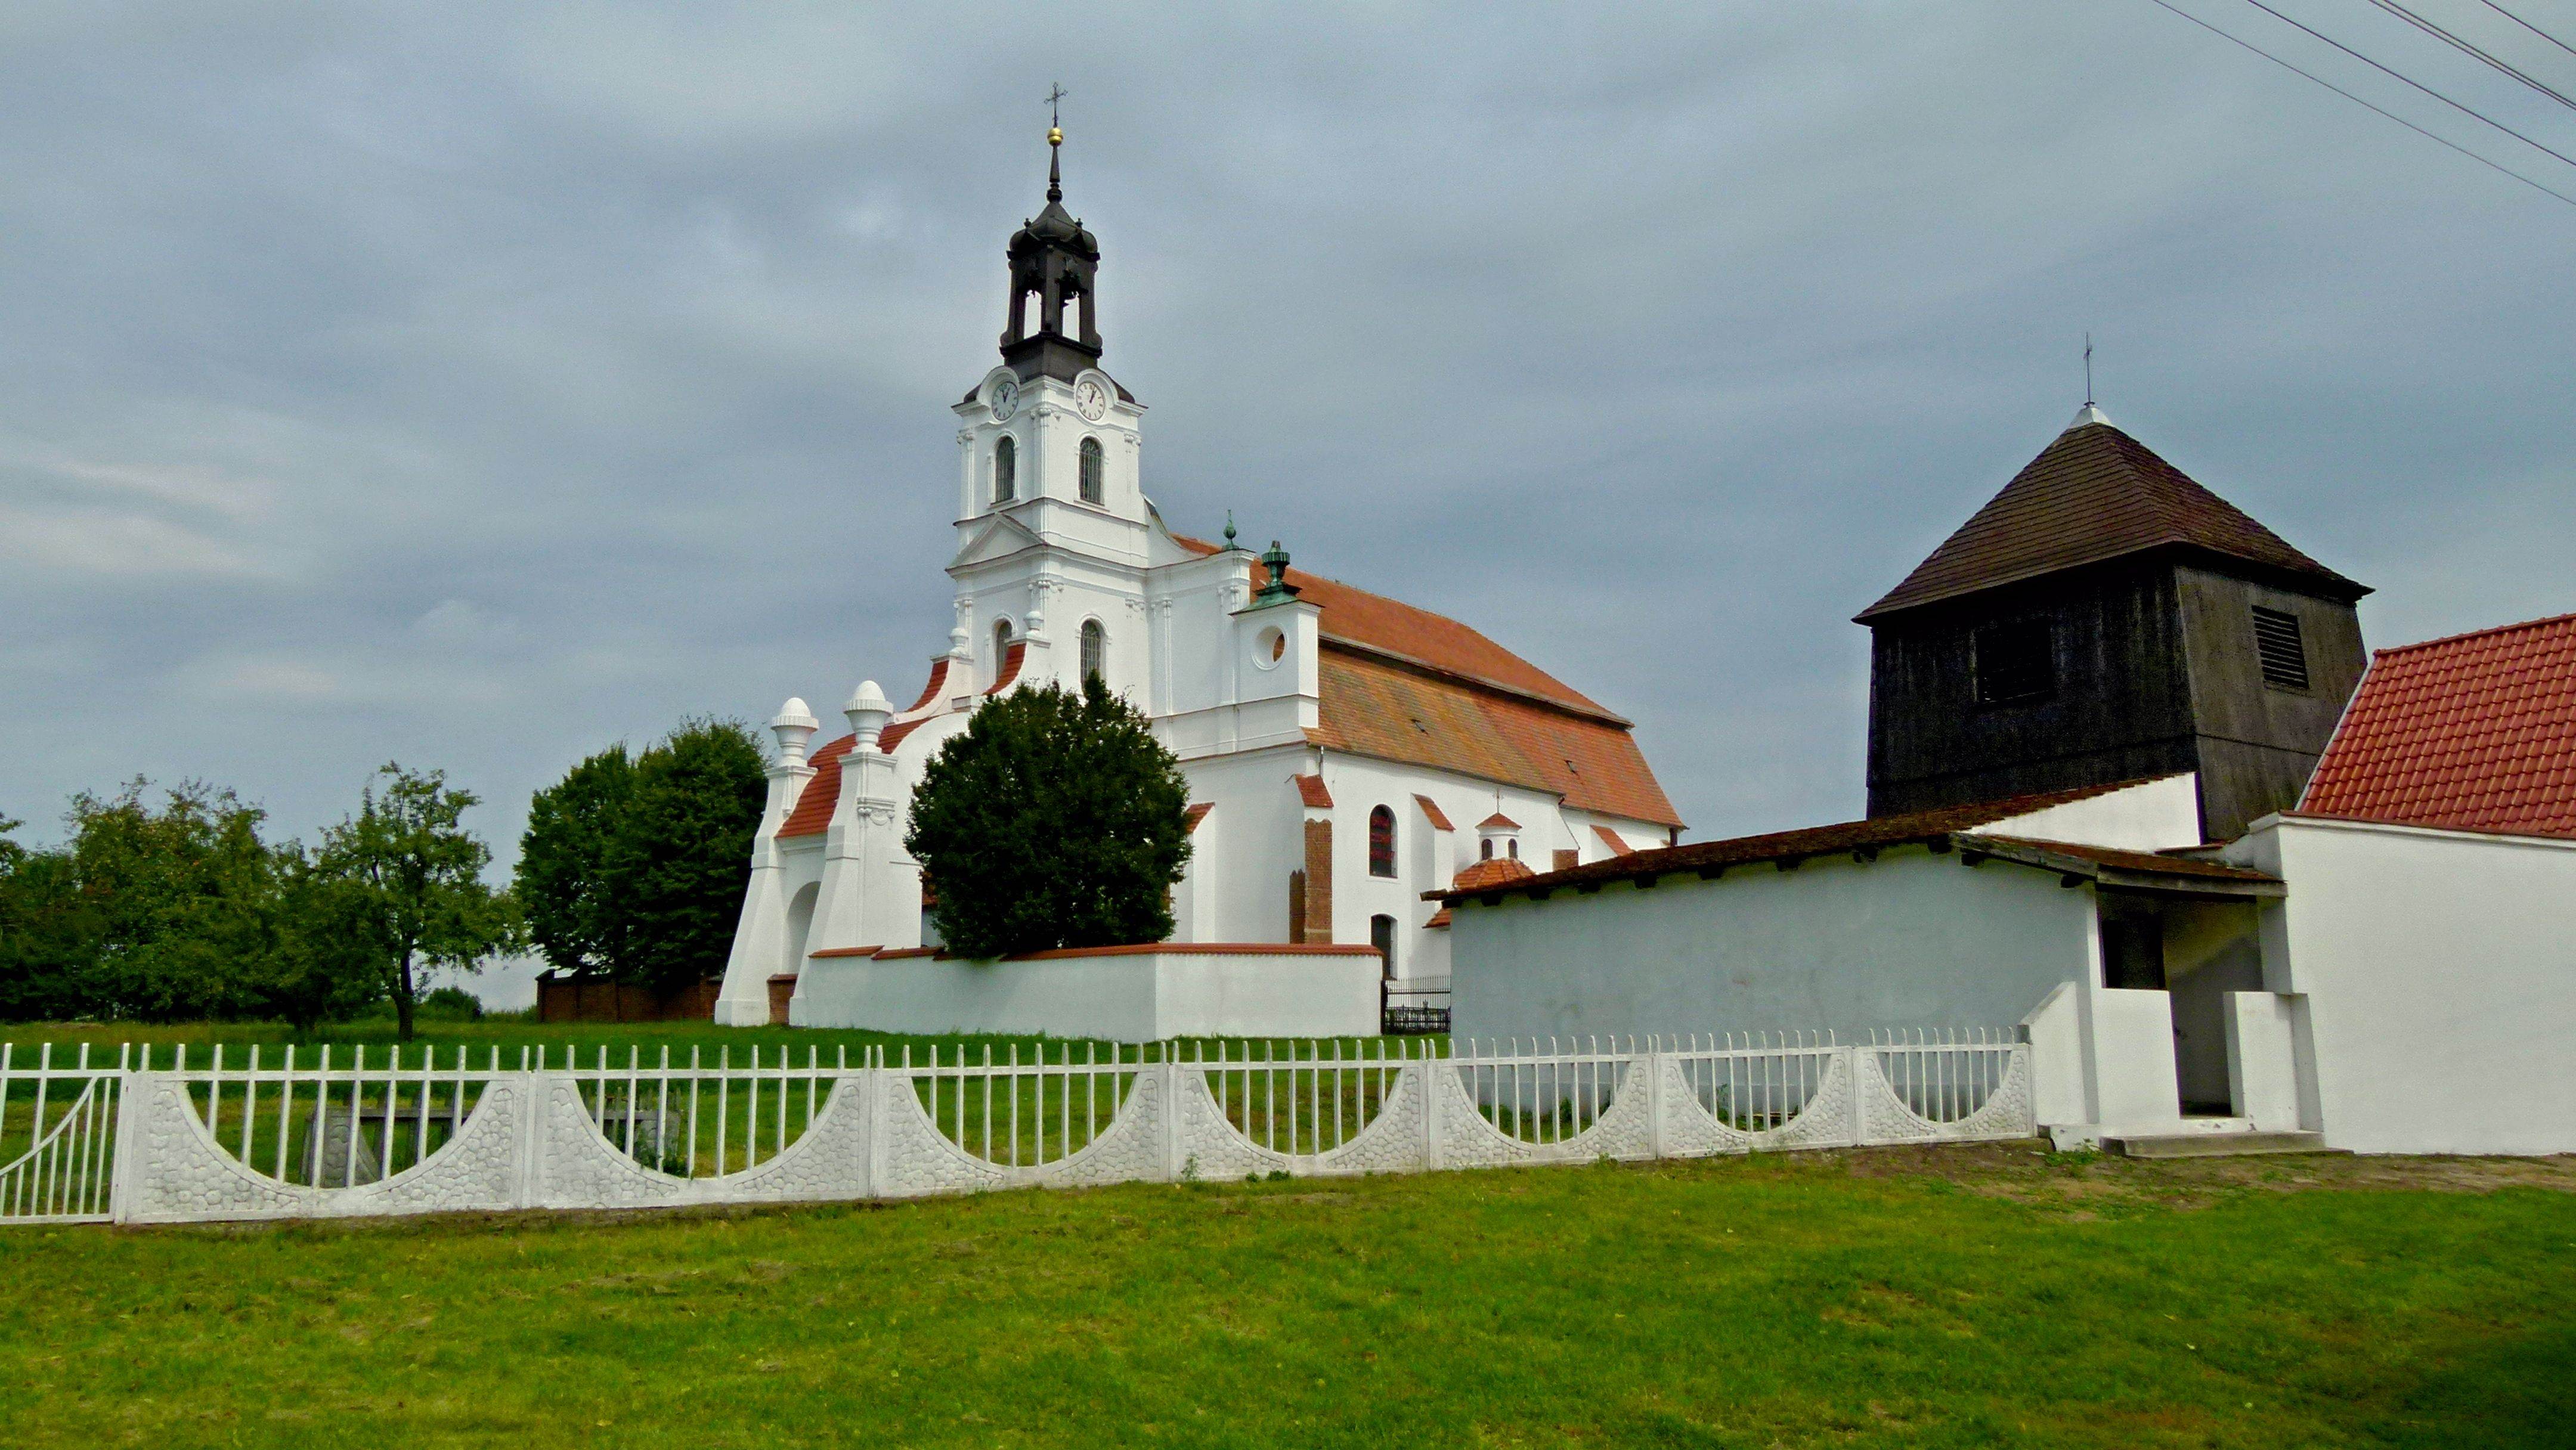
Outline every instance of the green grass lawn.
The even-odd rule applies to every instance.
[[[2566,1445],[2576,1418],[2576,1164],[2303,1159],[2158,1164],[2056,1159],[2016,1145],[1366,1179],[1024,1192],[903,1204],[622,1217],[535,1215],[345,1225],[0,1231],[0,1445],[58,1445],[1086,1445]]]

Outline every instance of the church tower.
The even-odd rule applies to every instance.
[[[1077,684],[1086,673],[1099,673],[1113,689],[1141,690],[1148,677],[1141,630],[1153,513],[1141,487],[1139,422],[1144,408],[1100,366],[1103,351],[1097,288],[1101,255],[1097,238],[1063,206],[1060,126],[1051,126],[1047,204],[1008,241],[1008,300],[999,363],[953,410],[960,418],[959,551],[947,570],[957,586],[947,681],[952,692],[999,689],[1018,682]]]
[[[2354,603],[2369,590],[2318,563],[2121,431],[2088,402],[2062,434],[1899,584],[1855,619],[1873,632],[1867,803],[1872,817],[2195,771],[2204,838],[2232,839],[2256,819],[2295,804],[2367,662]]]

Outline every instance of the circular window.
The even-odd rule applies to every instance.
[[[1253,659],[1257,667],[1266,670],[1275,668],[1284,658],[1286,651],[1286,640],[1284,632],[1275,625],[1260,631],[1253,644]]]

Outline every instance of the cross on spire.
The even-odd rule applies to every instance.
[[[1050,172],[1047,196],[1050,202],[1059,202],[1061,197],[1059,156],[1063,137],[1060,124],[1060,102],[1070,94],[1058,83],[1053,83],[1046,99],[1050,107],[1050,128],[1048,134],[1050,149]]]

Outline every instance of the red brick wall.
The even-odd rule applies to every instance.
[[[1330,820],[1311,820],[1304,823],[1304,889],[1303,934],[1296,939],[1309,944],[1329,944],[1333,941],[1332,874],[1332,828]]]
[[[541,1022],[597,1022],[711,1020],[722,981],[712,978],[666,994],[657,994],[643,987],[592,978],[570,977],[548,972],[537,979],[539,1016]]]

